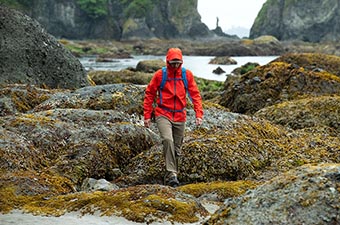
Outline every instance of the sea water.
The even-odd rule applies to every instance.
[[[229,75],[234,69],[243,65],[249,62],[256,63],[264,65],[274,60],[278,56],[246,56],[230,57],[238,63],[235,65],[227,65],[209,64],[210,60],[214,58],[213,56],[188,56],[184,55],[183,60],[184,62],[182,66],[192,71],[195,76],[198,77],[208,79],[210,80],[225,81],[227,75]],[[84,57],[80,58],[80,61],[86,70],[92,70],[117,71],[131,67],[134,68],[136,67],[139,61],[148,60],[154,60],[156,59],[165,60],[165,56],[143,55],[138,55],[131,58],[123,59],[113,59],[109,62],[96,62],[96,56]],[[219,75],[212,73],[218,66],[226,72]]]

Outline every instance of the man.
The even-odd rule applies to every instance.
[[[158,129],[162,139],[164,158],[165,156],[166,171],[164,183],[173,187],[179,186],[179,182],[177,177],[178,171],[178,162],[177,158],[183,142],[186,118],[186,96],[187,92],[191,98],[196,116],[196,125],[202,125],[203,113],[202,102],[200,94],[192,73],[190,70],[185,70],[187,85],[185,83],[182,76],[182,69],[183,59],[181,50],[178,48],[170,48],[167,53],[166,58],[166,72],[167,78],[162,89],[160,87],[164,73],[161,69],[156,72],[146,89],[144,101],[144,127],[150,127],[152,114],[154,112]],[[153,103],[156,98],[157,105],[154,110]]]

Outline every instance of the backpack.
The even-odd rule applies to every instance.
[[[160,103],[162,106],[162,91],[164,87],[167,80],[178,80],[182,80],[184,84],[185,88],[190,100],[192,101],[192,99],[189,92],[188,91],[188,83],[186,74],[186,70],[183,66],[182,69],[182,78],[170,78],[168,79],[167,74],[167,69],[166,67],[162,67],[162,80],[160,85],[160,89],[159,93],[160,97]],[[181,110],[175,110],[178,111],[183,111],[183,109]]]

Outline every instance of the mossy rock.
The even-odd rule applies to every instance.
[[[81,184],[82,180],[88,177],[99,178],[104,178],[111,180],[115,179],[114,169],[119,168],[123,170],[124,168],[134,156],[149,148],[159,141],[159,137],[138,124],[131,123],[131,119],[126,117],[126,115],[114,115],[115,111],[99,111],[76,109],[59,109],[36,113],[19,115],[6,118],[3,125],[3,131],[0,140],[1,169],[8,171],[47,169],[67,177],[77,184]]]
[[[0,116],[12,115],[18,113],[23,113],[27,112],[31,110],[36,106],[50,98],[54,94],[58,92],[62,92],[62,90],[52,89],[45,89],[37,87],[33,85],[15,84],[10,84],[6,85],[0,85]]]
[[[233,77],[233,79],[227,79],[225,83],[224,92],[219,103],[228,108],[233,112],[249,114],[252,114],[265,107],[289,100],[299,99],[308,96],[316,96],[336,94],[340,94],[340,78],[337,76],[326,71],[311,71],[295,65],[282,62],[273,62],[263,66],[258,67],[239,77]]]
[[[144,185],[134,187],[124,188],[108,192],[98,192],[86,193],[82,192],[56,196],[52,196],[47,199],[40,196],[34,196],[29,198],[25,196],[17,195],[10,189],[0,189],[1,201],[8,200],[15,202],[15,208],[20,209],[27,213],[31,213],[36,215],[55,216],[60,216],[70,212],[81,212],[81,214],[92,214],[97,211],[100,216],[120,216],[124,217],[128,220],[135,222],[143,223],[162,222],[168,221],[180,223],[191,223],[198,222],[200,218],[208,216],[206,209],[193,197],[178,191],[172,188],[158,185]],[[4,204],[0,209],[11,209],[14,205]],[[24,198],[31,200],[29,201],[23,201]],[[8,196],[11,196],[10,200]]]
[[[309,224],[330,224],[339,222],[338,217],[340,201],[339,178],[340,164],[318,164],[316,165],[306,165],[287,172],[250,191],[246,194],[237,198],[226,200],[223,206],[207,221],[204,224],[208,225],[213,224],[266,224],[264,225],[285,223],[288,224],[298,224],[302,223]]]
[[[136,71],[138,71],[148,73],[153,73],[165,66],[166,66],[166,62],[165,64],[164,60],[158,59],[160,60],[146,60],[138,62],[138,63],[136,67]]]
[[[340,76],[340,57],[335,55],[331,55],[318,53],[288,53],[290,54],[285,54],[281,56],[274,60],[274,61],[279,62],[284,62],[302,67],[306,69],[307,70],[313,70],[318,71],[322,70],[335,75]]]
[[[276,124],[278,124],[294,129],[303,129],[323,126],[328,128],[330,134],[340,135],[340,115],[338,111],[340,107],[340,96],[321,96],[319,97],[315,97],[283,102],[279,104],[264,108],[255,113],[255,116],[261,117],[269,120]]]

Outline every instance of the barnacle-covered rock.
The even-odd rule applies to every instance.
[[[265,224],[338,224],[340,220],[339,216],[340,204],[340,164],[321,164],[317,165],[306,165],[283,174],[269,181],[244,195],[234,199],[227,199],[224,206],[219,209],[205,224],[244,224],[242,225]]]

